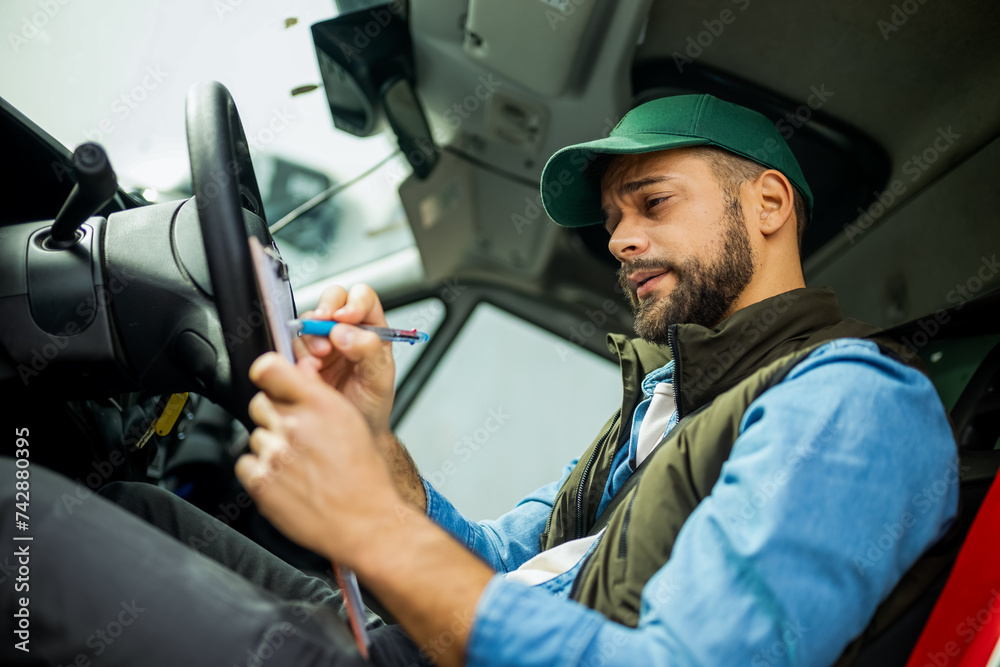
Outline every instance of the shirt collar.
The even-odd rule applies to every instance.
[[[672,377],[674,365],[674,361],[672,359],[664,365],[654,370],[647,374],[641,383],[641,388],[643,393],[646,398],[650,398],[653,394],[657,384],[664,382],[672,383]]]

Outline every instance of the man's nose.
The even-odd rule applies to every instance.
[[[612,232],[608,247],[612,254],[620,261],[631,259],[641,256],[647,252],[649,246],[649,242],[645,227],[633,215],[625,214]]]

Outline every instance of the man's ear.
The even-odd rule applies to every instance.
[[[794,190],[789,180],[780,171],[770,169],[763,172],[754,183],[752,188],[758,219],[755,221],[760,232],[766,236],[777,232],[787,224],[794,225]]]

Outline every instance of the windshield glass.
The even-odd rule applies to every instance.
[[[184,99],[190,85],[212,78],[225,84],[235,99],[247,135],[269,225],[325,190],[346,185],[342,191],[285,226],[275,236],[296,288],[381,258],[415,253],[414,241],[395,190],[411,170],[389,133],[361,139],[335,129],[323,90],[309,26],[338,14],[333,0],[298,0],[276,3],[218,0],[211,2],[179,2],[172,0],[124,3],[107,0],[6,0],[0,7],[0,22],[5,28],[6,51],[0,71],[0,95],[71,150],[84,141],[96,141],[106,148],[122,188],[155,203],[190,196],[190,177],[184,126]]]

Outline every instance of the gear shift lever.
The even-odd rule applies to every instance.
[[[117,180],[104,149],[96,143],[88,142],[78,146],[74,152],[72,162],[78,180],[58,214],[53,224],[47,246],[52,249],[68,249],[76,243],[76,232],[84,222],[101,208],[117,191]]]

